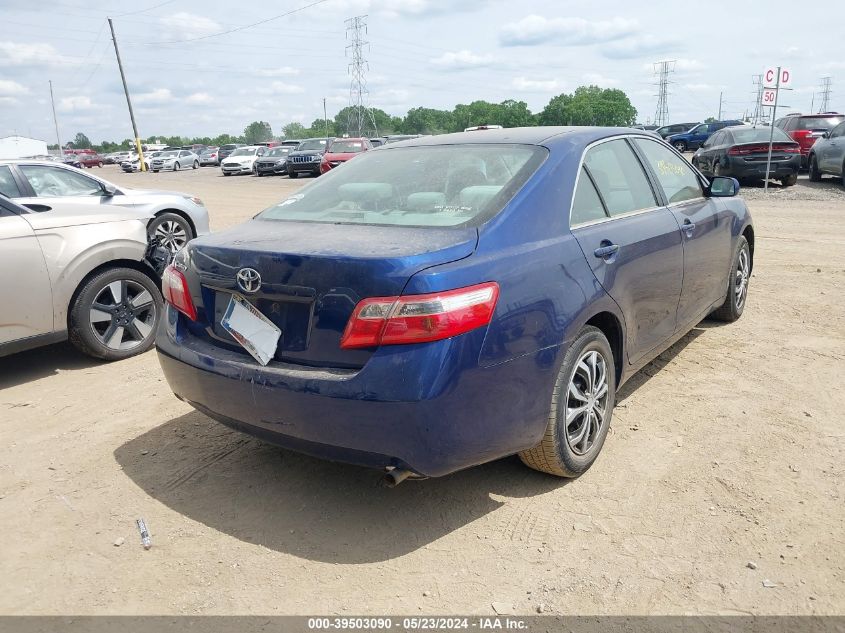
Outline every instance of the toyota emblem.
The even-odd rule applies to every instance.
[[[257,270],[250,268],[241,268],[236,275],[236,281],[239,288],[246,293],[255,293],[261,288],[261,277]]]

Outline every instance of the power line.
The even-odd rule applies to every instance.
[[[118,14],[113,17],[121,17],[143,13],[172,3],[177,0],[165,0],[165,1],[145,9]]]
[[[369,68],[364,56],[364,48],[370,44],[363,39],[367,32],[367,15],[350,18],[345,21],[347,29],[347,39],[352,42],[346,47],[347,53],[351,50],[352,60],[348,67],[351,77],[349,101],[350,107],[347,123],[347,131],[350,135],[354,130],[357,137],[364,136],[366,118],[371,119],[373,132],[377,137],[377,128],[372,110],[368,106],[368,92],[365,73]]]
[[[659,126],[667,125],[669,116],[668,105],[668,97],[669,93],[668,88],[670,74],[674,72],[676,60],[665,60],[654,63],[655,72],[658,76],[658,99],[653,124]]]

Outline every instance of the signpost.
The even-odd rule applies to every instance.
[[[791,89],[787,87],[791,84],[792,76],[790,70],[779,66],[775,67],[767,67],[763,75],[764,87],[761,96],[761,105],[773,107],[772,111],[770,125],[770,136],[764,184],[764,191],[768,192],[768,184],[770,172],[774,129],[778,104],[779,93],[781,89]]]

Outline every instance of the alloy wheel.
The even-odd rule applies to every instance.
[[[578,455],[584,455],[590,450],[601,431],[606,419],[608,398],[607,363],[602,354],[594,349],[584,353],[576,364],[569,382],[566,400],[565,417],[566,439],[572,451]]]
[[[178,252],[188,241],[186,230],[181,224],[173,220],[164,220],[155,228],[155,235],[159,240],[160,244],[165,247],[173,253]]]
[[[89,310],[89,322],[96,337],[103,345],[113,350],[128,350],[142,344],[149,336],[156,321],[156,305],[150,292],[139,283],[132,280],[122,279],[110,283],[98,292]]]
[[[734,290],[735,294],[735,305],[738,310],[742,308],[746,299],[749,279],[750,275],[750,254],[747,247],[743,247],[739,254],[735,278]]]

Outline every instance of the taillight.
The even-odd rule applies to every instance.
[[[494,281],[473,286],[437,293],[364,299],[357,304],[344,331],[340,346],[344,349],[428,342],[449,338],[489,324],[495,309],[500,287]]]
[[[759,153],[768,153],[768,144],[760,144],[756,145],[734,146],[728,150],[727,154],[733,156],[740,156]],[[772,146],[772,151],[786,153],[800,153],[800,147],[793,144],[775,143]]]
[[[162,277],[162,292],[164,300],[193,321],[197,320],[197,312],[191,296],[187,281],[183,273],[172,264],[164,270]]]

